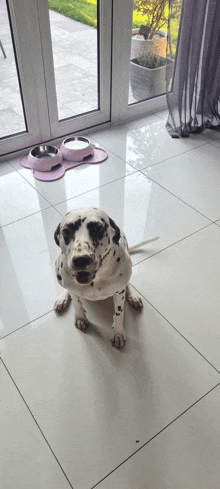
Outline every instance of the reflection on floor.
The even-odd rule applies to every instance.
[[[70,170],[59,181],[42,182],[35,179],[30,170],[21,167],[17,158],[0,163],[0,215],[1,295],[0,344],[1,454],[0,486],[4,488],[99,489],[177,489],[218,488],[220,477],[219,459],[220,373],[219,337],[220,297],[220,198],[219,133],[206,131],[202,134],[181,140],[171,139],[165,129],[166,111],[145,118],[91,133],[91,140],[108,151],[108,160],[98,165],[83,165]],[[160,239],[149,244],[141,253],[132,256],[133,264],[132,286],[143,296],[144,308],[140,314],[126,305],[125,313],[126,345],[121,352],[111,346],[113,305],[111,298],[103,302],[83,303],[93,327],[86,335],[75,328],[72,302],[67,312],[58,318],[53,310],[54,299],[62,291],[55,278],[54,263],[59,251],[52,235],[63,215],[73,207],[101,206],[124,230],[130,246],[156,235]]]

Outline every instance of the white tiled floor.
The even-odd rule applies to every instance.
[[[171,139],[164,127],[165,112],[90,134],[91,139],[108,151],[109,159],[97,166],[84,165],[70,170],[58,181],[45,183],[34,179],[30,170],[21,167],[17,158],[0,163],[0,203],[1,299],[0,342],[1,360],[0,368],[1,390],[0,445],[1,457],[0,486],[5,489],[71,488],[78,489],[196,489],[219,488],[220,472],[220,377],[220,309],[219,305],[220,289],[220,134],[208,132],[182,140]],[[100,206],[123,228],[131,245],[159,234],[159,240],[151,243],[141,253],[132,256],[133,268],[132,284],[142,295],[145,309],[139,314],[128,306],[125,311],[126,345],[120,352],[110,344],[113,305],[111,300],[84,304],[93,327],[85,335],[73,325],[73,305],[59,318],[53,311],[54,299],[62,291],[55,278],[54,261],[59,251],[53,239],[53,233],[63,214],[73,207]]]

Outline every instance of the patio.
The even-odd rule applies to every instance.
[[[78,114],[94,110],[98,108],[97,83],[97,33],[96,29],[92,27],[73,20],[52,10],[49,10],[53,51],[58,108],[59,120],[78,115]],[[1,41],[7,58],[4,58],[3,52],[0,48],[0,67],[1,71],[0,92],[0,137],[2,137],[25,130],[25,124],[15,61],[5,0],[0,0],[1,17],[0,21],[1,35]],[[129,101],[132,102],[132,96],[130,95]]]

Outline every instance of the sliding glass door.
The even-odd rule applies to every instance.
[[[49,114],[52,139],[77,131],[110,121],[110,92],[111,70],[111,36],[112,6],[110,0],[82,0],[80,9],[81,19],[91,20],[91,26],[61,13],[66,10],[61,8],[59,12],[49,9],[50,1],[48,6],[47,0],[37,0],[42,44],[42,49]],[[70,2],[66,2],[67,11],[69,16],[74,11],[73,17],[77,17],[76,7]],[[86,4],[91,6],[91,19],[87,12],[83,13],[83,8]],[[50,3],[59,5],[59,0]]]
[[[42,141],[54,139],[110,121],[111,44],[112,4],[107,0],[90,0],[86,2],[92,6],[92,25],[85,24],[59,12],[51,9],[49,0],[23,0],[19,2],[15,0],[0,0],[0,66],[1,70],[0,87],[0,155],[7,154],[23,147],[27,147]],[[56,4],[59,11],[59,0],[51,2]],[[67,7],[71,7],[71,2],[66,2]]]
[[[158,93],[156,97],[137,96],[131,84],[131,47],[133,8],[133,0],[81,0],[81,2],[54,0],[0,0],[0,68],[1,72],[0,83],[0,156],[50,140],[58,141],[67,135],[105,124],[116,124],[125,120],[140,116],[165,105],[165,95]],[[76,5],[80,5],[79,12]]]

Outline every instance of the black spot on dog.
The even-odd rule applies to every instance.
[[[57,275],[58,280],[62,280],[62,277],[59,275]]]
[[[118,276],[122,276],[122,272],[121,274]]]
[[[61,262],[61,269],[63,266],[63,262]]]
[[[115,235],[113,237],[113,241],[116,245],[117,244],[119,243],[120,235],[120,230],[119,228],[111,218],[109,218],[109,222],[111,226],[115,231]]]
[[[111,250],[111,247],[108,252],[103,256],[102,261],[107,257]]]
[[[82,220],[83,223],[85,221],[87,217],[84,217]]]
[[[108,244],[110,244],[110,238],[108,238]]]
[[[121,261],[120,260],[120,256],[118,259],[117,257],[117,262]]]
[[[97,222],[92,221],[87,224],[87,227],[89,231],[90,236],[96,241],[99,241],[103,239],[106,229],[106,225],[101,224],[103,223]]]
[[[115,256],[116,252],[114,250],[113,256]]]
[[[121,311],[121,306],[118,306],[118,310]]]
[[[120,313],[116,313],[116,316],[120,316]]]
[[[120,292],[118,293],[120,294],[124,293],[124,289]]]
[[[95,284],[92,282],[89,284],[92,286]]]
[[[82,222],[81,219],[78,219],[76,222],[72,223],[68,223],[63,229],[63,233],[65,244],[67,245],[69,244],[71,239],[74,239],[74,235],[76,231],[80,228]]]
[[[54,233],[54,238],[57,245],[59,246],[60,244],[58,237],[58,236],[60,233],[61,224],[60,222],[56,229]]]

